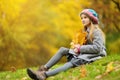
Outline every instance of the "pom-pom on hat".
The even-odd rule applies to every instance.
[[[81,17],[81,14],[85,14],[92,20],[93,24],[98,24],[98,14],[92,9],[84,9],[80,14]]]

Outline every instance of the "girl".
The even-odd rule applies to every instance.
[[[31,70],[32,69],[27,69],[27,73],[31,79],[32,78],[34,80],[44,80],[48,77],[55,75],[60,72],[63,71],[67,70],[67,69],[79,66],[84,64],[93,62],[94,61],[103,57],[104,56],[106,56],[105,39],[104,35],[102,31],[99,27],[98,22],[98,16],[96,12],[92,9],[84,9],[80,14],[80,16],[82,23],[84,27],[84,31],[87,32],[86,38],[87,40],[85,45],[75,44],[74,43],[74,48],[70,49],[63,47],[61,47],[58,51],[45,65],[40,67],[39,70],[35,71]],[[56,64],[63,56],[67,56],[68,60],[68,62],[67,62],[62,66],[53,70],[49,70],[52,66]]]

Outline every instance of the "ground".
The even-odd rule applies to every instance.
[[[108,55],[108,56],[101,59],[97,61],[90,64],[83,65],[79,67],[73,68],[70,69],[64,72],[62,72],[58,74],[55,76],[50,77],[46,80],[120,80],[120,75],[119,77],[120,71],[120,55],[116,54],[112,55],[114,54],[110,55]],[[0,80],[32,80],[27,76],[26,71],[26,69],[18,69],[20,70],[10,71],[0,72]],[[58,64],[53,67],[51,68],[53,69],[62,65],[64,64]],[[36,70],[37,67],[32,67],[32,69]]]

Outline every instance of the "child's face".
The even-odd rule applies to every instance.
[[[84,14],[80,14],[82,15],[80,16],[82,21],[82,24],[86,27],[88,27],[89,26],[91,22],[89,18],[89,17]]]

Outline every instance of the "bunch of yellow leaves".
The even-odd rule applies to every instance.
[[[76,43],[77,44],[84,45],[86,42],[86,38],[87,32],[83,31],[84,30],[79,30],[75,35],[71,43],[70,44],[72,49]]]

